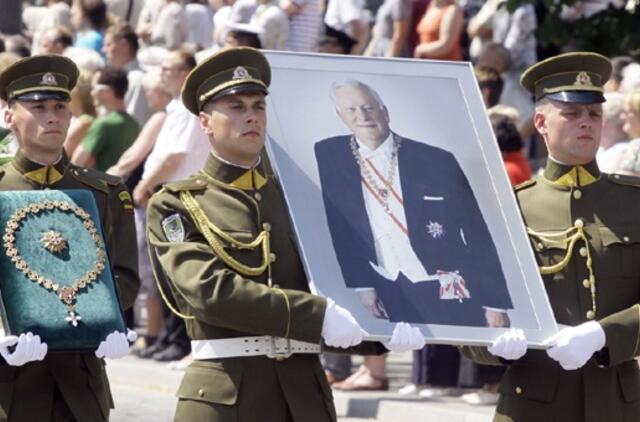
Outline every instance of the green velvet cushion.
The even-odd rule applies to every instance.
[[[39,335],[51,350],[68,350],[95,349],[106,336],[115,330],[125,332],[125,327],[114,283],[114,279],[108,259],[104,269],[96,280],[77,293],[76,311],[82,318],[74,328],[67,320],[68,309],[55,293],[32,281],[18,269],[7,255],[2,241],[0,268],[0,291],[2,298],[2,316],[6,333],[18,334],[30,331]],[[21,223],[15,235],[15,245],[20,255],[33,270],[59,284],[69,286],[93,267],[96,257],[96,243],[83,225],[83,220],[71,213],[56,209],[28,215]],[[99,216],[93,195],[89,190],[69,190],[65,191],[45,190],[41,191],[14,191],[0,192],[0,237],[4,236],[7,222],[16,210],[31,203],[39,203],[45,200],[60,200],[74,203],[89,213],[104,243]],[[42,234],[50,230],[60,232],[67,241],[67,248],[59,253],[51,253],[42,246]]]

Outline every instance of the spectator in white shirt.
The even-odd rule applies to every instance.
[[[324,22],[329,26],[337,30],[345,33],[350,37],[356,40],[357,44],[353,46],[351,54],[360,54],[364,51],[369,35],[368,23],[364,9],[365,4],[363,0],[328,0]]]
[[[322,16],[320,0],[280,0],[280,6],[289,17],[289,33],[287,41],[287,49],[291,51],[304,52],[311,52],[315,51],[317,46],[322,23]]]

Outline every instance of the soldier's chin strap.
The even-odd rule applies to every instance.
[[[561,261],[553,265],[539,267],[541,275],[548,275],[558,273],[567,266],[571,259],[575,245],[579,241],[583,241],[586,252],[586,267],[589,274],[590,290],[592,301],[592,308],[594,319],[596,314],[596,280],[593,272],[592,263],[592,258],[588,239],[584,230],[584,222],[581,220],[576,220],[573,227],[558,233],[543,233],[537,232],[527,227],[527,233],[531,236],[539,239],[548,244],[561,244],[566,247],[566,253]]]

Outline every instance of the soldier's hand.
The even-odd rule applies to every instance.
[[[411,350],[419,350],[423,348],[426,342],[424,337],[419,328],[413,327],[409,324],[404,322],[396,323],[391,339],[387,342],[382,343],[388,350],[396,352],[405,352]]]
[[[495,339],[491,346],[489,346],[487,350],[493,355],[508,360],[516,360],[524,356],[527,350],[527,341],[523,331],[524,330],[512,328]]]
[[[46,355],[48,348],[47,344],[41,341],[40,337],[30,332],[16,336],[2,336],[0,339],[0,354],[10,366],[21,366],[29,362],[43,360]],[[15,346],[14,352],[10,352],[9,348]]]
[[[119,331],[115,331],[109,334],[99,345],[94,354],[99,358],[119,359],[127,355],[129,350],[129,341],[133,342],[137,338],[137,334],[129,329],[127,335]]]
[[[351,313],[346,309],[338,305],[331,299],[327,297],[327,304],[321,334],[326,344],[334,347],[347,348],[358,344],[362,342],[363,336],[367,334],[360,326]]]
[[[604,331],[599,323],[591,321],[577,326],[565,328],[544,342],[551,347],[546,351],[550,358],[556,361],[566,370],[574,370],[584,366],[594,353],[602,349],[605,345],[606,338]]]

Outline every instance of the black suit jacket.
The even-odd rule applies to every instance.
[[[346,285],[351,288],[374,287],[385,307],[391,321],[456,325],[485,326],[483,306],[511,310],[512,304],[495,246],[466,177],[452,154],[442,149],[408,139],[402,139],[398,154],[398,161],[407,226],[411,246],[429,274],[434,274],[438,271],[458,271],[466,283],[472,297],[461,302],[457,300],[440,300],[439,295],[440,284],[436,281],[412,283],[401,273],[395,282],[382,278],[369,264],[377,262],[373,237],[363,198],[360,170],[350,148],[350,136],[339,136],[316,142],[315,147],[325,208],[334,248]],[[439,223],[443,228],[443,236],[430,235],[427,227],[431,223]]]

